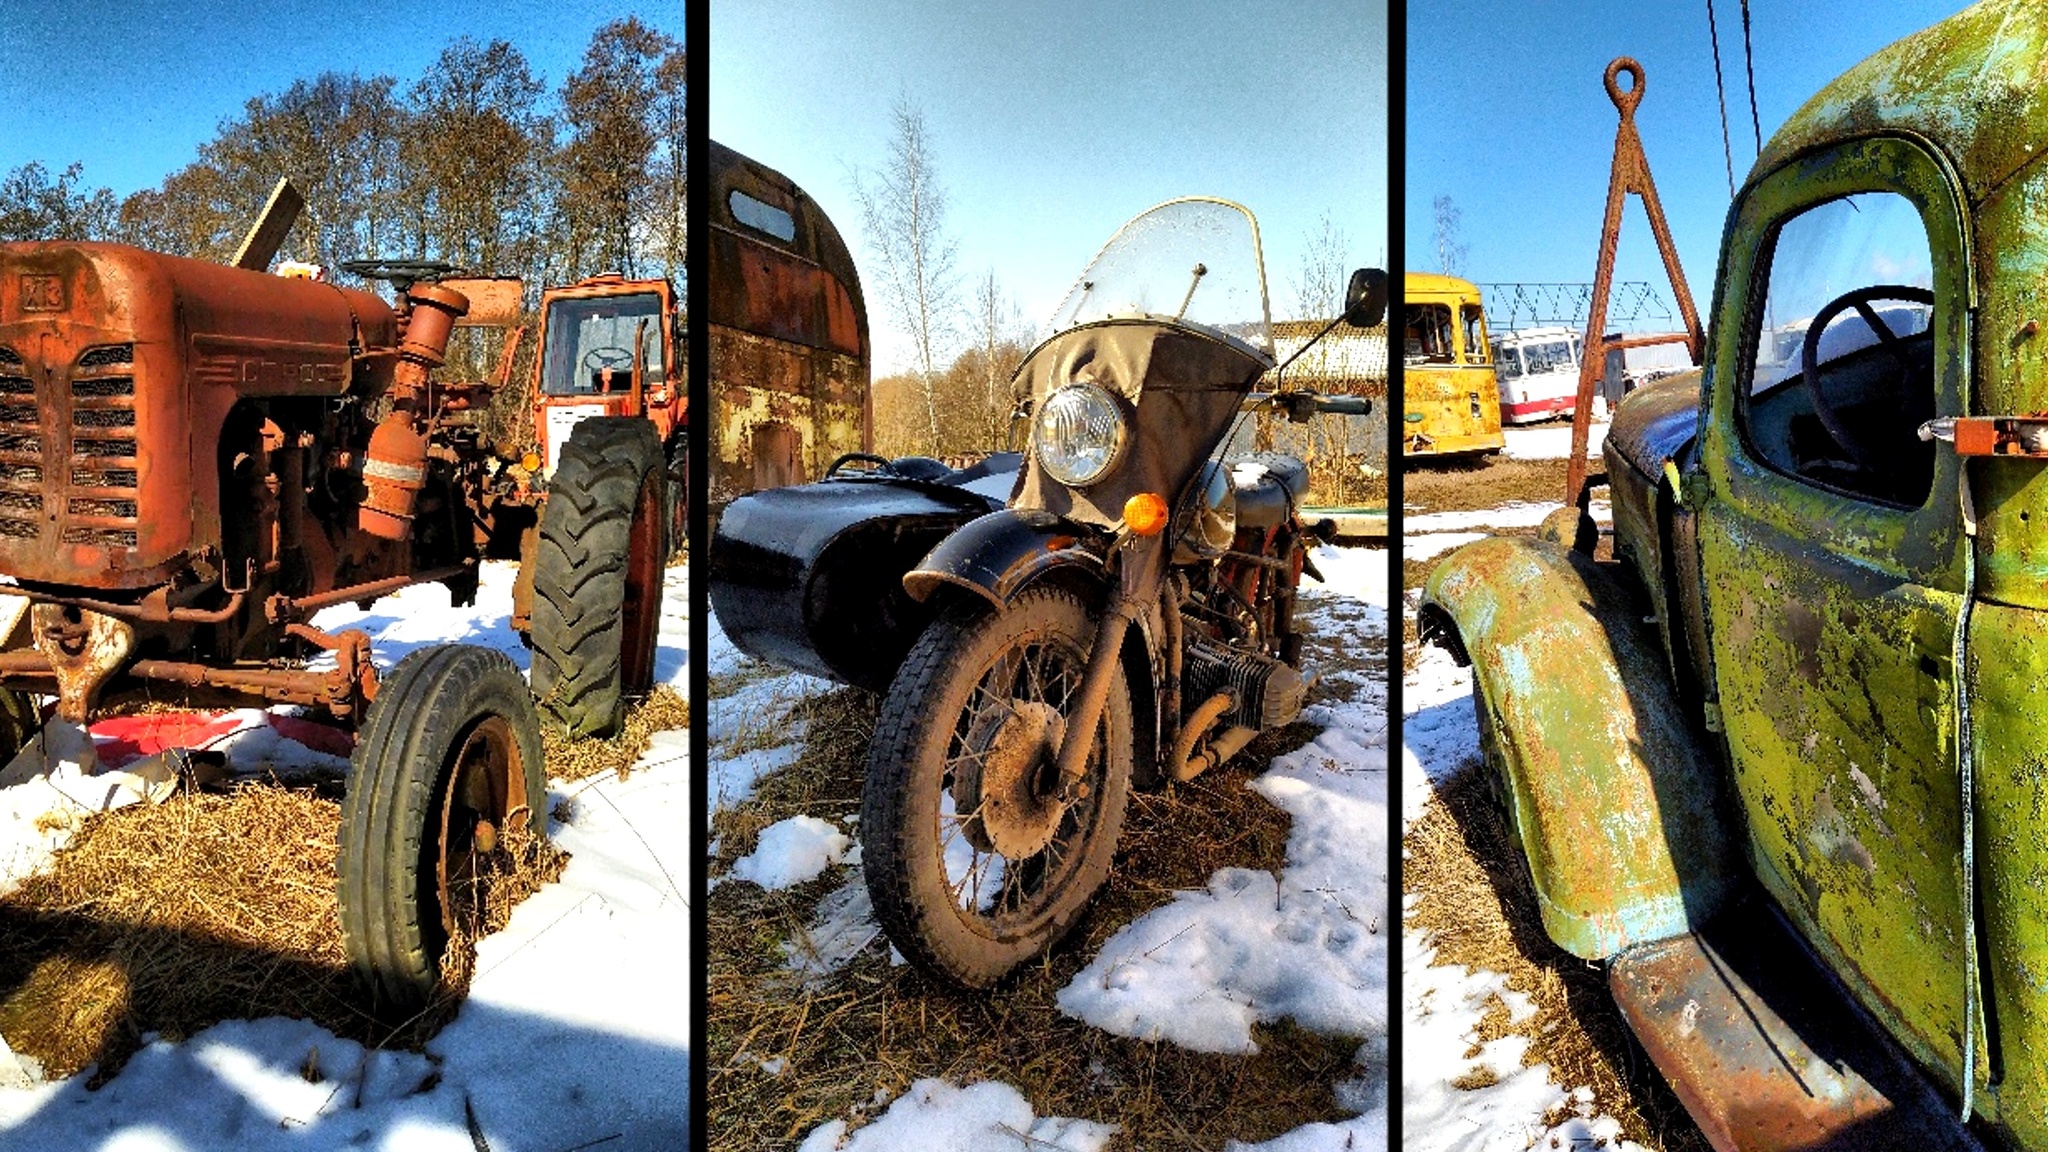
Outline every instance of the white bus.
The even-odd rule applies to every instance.
[[[1573,414],[1579,378],[1582,338],[1579,332],[1558,325],[1509,330],[1492,340],[1500,399],[1501,417],[1504,423],[1522,424]]]

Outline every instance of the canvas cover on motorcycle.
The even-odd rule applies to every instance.
[[[1121,522],[1124,502],[1138,492],[1157,492],[1174,508],[1213,447],[1221,441],[1242,400],[1272,363],[1246,346],[1191,325],[1170,324],[1151,319],[1108,320],[1075,328],[1040,345],[1018,370],[1018,379],[1028,384],[1036,412],[1052,392],[1073,382],[1091,382],[1122,397],[1135,413],[1123,461],[1104,478],[1085,489],[1070,489],[1045,474],[1033,454],[1026,453],[1022,482],[1012,507],[1039,508],[1088,524],[1113,527]]]

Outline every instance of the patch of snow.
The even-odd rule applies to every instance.
[[[1457,531],[1483,527],[1500,528],[1528,528],[1537,526],[1550,514],[1562,507],[1562,503],[1517,501],[1486,509],[1437,512],[1403,516],[1402,526],[1403,534]]]
[[[1425,560],[1444,554],[1464,545],[1487,538],[1488,534],[1481,532],[1445,532],[1414,535],[1404,535],[1402,555],[1404,560]]]
[[[1530,427],[1511,427],[1504,430],[1506,444],[1503,454],[1509,458],[1528,459],[1562,459],[1571,456],[1572,424],[1566,422]],[[1609,424],[1604,421],[1594,421],[1590,427],[1588,458],[1597,461],[1600,457]]]
[[[819,903],[809,926],[800,932],[799,938],[783,942],[787,968],[807,987],[815,988],[881,937],[882,931],[874,916],[871,900],[862,874],[856,869],[846,882]]]
[[[829,867],[842,861],[854,841],[833,824],[813,816],[799,815],[778,822],[761,831],[755,851],[737,861],[728,874],[729,879],[750,881],[766,889],[777,890],[804,883],[820,875]]]
[[[1065,1117],[1039,1117],[1018,1089],[998,1081],[986,1081],[961,1088],[939,1078],[920,1079],[878,1119],[849,1133],[846,1120],[834,1120],[811,1131],[797,1152],[1080,1152],[1102,1152],[1117,1130],[1114,1126]]]
[[[1313,1031],[1359,1038],[1358,1077],[1338,1086],[1340,1101],[1361,1114],[1340,1124],[1308,1125],[1260,1147],[1279,1150],[1342,1148],[1349,1141],[1384,1147],[1388,936],[1387,867],[1388,737],[1384,682],[1356,676],[1363,690],[1353,703],[1313,705],[1302,719],[1325,726],[1310,744],[1277,758],[1253,787],[1292,816],[1285,866],[1278,875],[1240,868],[1221,869],[1201,891],[1186,892],[1121,929],[1057,997],[1063,1012],[1120,1035],[1167,1040],[1200,1052],[1255,1052],[1252,1023],[1288,1018]],[[1320,634],[1353,634],[1360,645],[1385,647],[1389,561],[1386,551],[1324,548],[1314,554],[1326,580],[1305,584],[1301,608],[1309,629]]]

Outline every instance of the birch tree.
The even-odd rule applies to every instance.
[[[861,210],[866,240],[880,268],[879,294],[888,312],[912,343],[914,377],[925,408],[927,431],[934,451],[941,440],[937,390],[938,365],[953,334],[958,305],[957,246],[945,231],[946,194],[938,179],[928,129],[921,110],[904,97],[891,108],[894,131],[886,163],[878,173],[854,173],[853,191]]]

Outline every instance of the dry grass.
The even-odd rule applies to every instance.
[[[141,805],[92,816],[54,862],[0,900],[0,1031],[13,1049],[37,1059],[52,1079],[96,1065],[95,1085],[113,1076],[150,1033],[181,1040],[221,1020],[279,1015],[309,1019],[347,1038],[379,1046],[418,1047],[453,1016],[469,985],[476,940],[501,928],[524,896],[558,876],[567,858],[544,842],[508,837],[500,868],[461,898],[440,988],[427,1009],[406,1021],[380,1020],[367,1011],[365,994],[345,966],[336,899],[336,837],[341,807],[326,790],[244,784],[223,795],[181,793],[162,805]]]
[[[573,782],[613,772],[625,778],[658,731],[687,728],[690,722],[690,703],[673,688],[661,684],[645,698],[629,707],[619,734],[606,739],[569,739],[545,724],[542,732],[547,774]]]
[[[1567,461],[1497,457],[1472,460],[1430,460],[1425,467],[1412,465],[1403,473],[1403,505],[1408,514],[1492,508],[1511,502],[1558,503],[1563,498]]]
[[[990,993],[961,992],[889,961],[877,945],[825,981],[805,989],[787,972],[784,941],[802,938],[820,900],[846,881],[835,874],[780,893],[736,883],[715,888],[709,901],[708,1099],[714,1149],[787,1149],[820,1122],[862,1113],[928,1075],[965,1083],[996,1078],[1017,1085],[1041,1113],[1077,1116],[1120,1125],[1116,1147],[1219,1148],[1227,1138],[1265,1139],[1314,1119],[1341,1119],[1331,1085],[1354,1076],[1357,1039],[1324,1038],[1288,1025],[1256,1029],[1261,1053],[1252,1057],[1206,1055],[1117,1037],[1060,1014],[1053,997],[1117,929],[1226,866],[1277,869],[1284,865],[1287,815],[1246,786],[1271,757],[1306,742],[1312,729],[1300,725],[1264,736],[1224,769],[1167,792],[1134,794],[1111,877],[1101,896],[1064,944]],[[753,847],[761,827],[799,813],[836,819],[856,810],[877,702],[868,694],[843,689],[798,705],[809,739],[799,763],[763,778],[753,799],[714,821],[721,848],[714,875]],[[759,1062],[779,1057],[789,1061],[779,1076],[765,1073]]]
[[[1627,1137],[1664,1152],[1706,1150],[1707,1143],[1620,1018],[1609,995],[1603,970],[1559,950],[1545,934],[1525,865],[1507,835],[1480,768],[1473,767],[1443,783],[1423,815],[1404,833],[1404,887],[1425,897],[1411,904],[1404,928],[1429,933],[1440,963],[1466,965],[1503,974],[1509,987],[1531,996],[1537,1012],[1515,1026],[1504,1009],[1489,1013],[1480,1026],[1481,1041],[1514,1032],[1531,1038],[1527,1061],[1549,1063],[1555,1084],[1592,1088],[1595,1107],[1621,1121]]]

